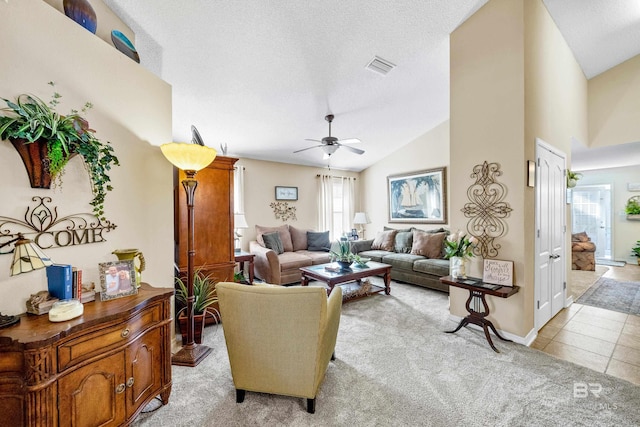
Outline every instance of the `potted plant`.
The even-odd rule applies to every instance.
[[[345,239],[341,239],[337,241],[337,250],[331,250],[330,254],[332,261],[336,262],[340,265],[342,269],[348,269],[355,259],[355,254],[351,253],[350,245],[349,241]]]
[[[20,153],[30,178],[32,188],[49,188],[52,179],[59,185],[66,165],[73,156],[80,155],[90,176],[94,198],[90,203],[96,216],[104,220],[104,203],[106,192],[112,190],[108,173],[112,166],[120,165],[110,144],[101,142],[95,135],[95,130],[91,129],[88,122],[81,115],[93,107],[88,101],[80,111],[72,110],[68,115],[61,115],[55,110],[61,99],[60,93],[54,92],[51,100],[47,103],[36,96],[29,94],[19,94],[14,101],[3,98],[8,107],[1,110],[4,114],[0,118],[0,139],[8,139]],[[54,86],[53,81],[48,84]]]
[[[636,196],[629,198],[625,206],[625,212],[627,215],[627,219],[631,219],[635,220],[640,219],[640,203],[639,201],[640,197]]]
[[[193,307],[194,321],[194,338],[196,343],[200,344],[202,341],[202,334],[205,323],[205,315],[210,314],[216,321],[219,317],[219,313],[216,307],[218,302],[216,287],[217,281],[209,275],[204,275],[199,268],[194,274],[193,281],[193,294],[195,298]],[[175,296],[176,300],[184,306],[178,313],[178,317],[183,344],[186,344],[186,338],[187,318],[185,313],[187,302],[187,285],[180,277],[176,277],[176,282],[177,286]]]
[[[249,284],[249,283],[243,272],[239,271],[234,273],[234,282],[240,283],[243,284]]]
[[[578,172],[574,172],[568,169],[567,174],[567,187],[569,188],[573,188],[577,185],[577,181],[583,176],[582,174]]]
[[[450,234],[445,241],[445,258],[450,260],[450,275],[455,280],[459,278],[466,278],[466,266],[470,258],[474,257],[473,250],[478,240],[473,236],[469,237],[461,231]]]
[[[636,243],[636,244],[632,249],[632,256],[638,257],[637,258],[638,265],[640,265],[640,241],[639,239]]]

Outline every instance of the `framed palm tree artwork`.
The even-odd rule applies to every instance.
[[[447,223],[446,196],[446,167],[432,169],[399,175],[388,176],[388,189],[389,223],[422,223],[443,224]]]

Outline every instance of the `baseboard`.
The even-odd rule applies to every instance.
[[[496,328],[502,336],[515,342],[526,346],[530,346],[537,337],[537,332],[535,329],[531,329],[528,334],[524,337]],[[458,325],[463,318],[452,314],[449,314],[449,319],[453,321]],[[484,331],[481,327],[475,324],[468,324],[467,326],[475,329],[479,331]]]
[[[574,301],[573,299],[573,295],[569,295],[566,299],[565,301],[564,308],[566,308],[572,305]]]

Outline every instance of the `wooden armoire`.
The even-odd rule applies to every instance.
[[[196,173],[195,178],[198,183],[195,193],[194,212],[194,227],[195,231],[194,244],[195,253],[194,262],[194,269],[200,269],[205,275],[209,274],[218,281],[233,281],[235,263],[234,255],[234,164],[238,159],[218,155],[210,165]],[[187,225],[188,217],[186,195],[181,183],[186,176],[183,170],[177,170],[174,175],[175,237],[175,260],[182,277],[186,277],[187,267],[187,255],[188,235]]]

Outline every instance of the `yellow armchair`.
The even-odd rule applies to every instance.
[[[307,412],[315,413],[315,400],[330,360],[334,360],[334,353],[342,305],[342,293],[340,287],[335,287],[328,299],[324,288],[316,287],[251,286],[228,282],[221,282],[216,285],[221,317],[238,404],[244,401],[245,391],[266,393],[307,398]]]

